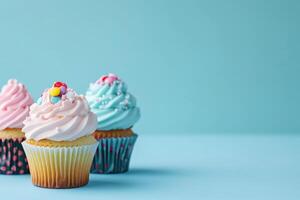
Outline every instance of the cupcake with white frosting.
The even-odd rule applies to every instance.
[[[33,184],[41,187],[54,188],[67,188],[78,187],[87,184],[89,179],[89,170],[91,166],[93,157],[97,146],[97,142],[91,134],[95,131],[97,123],[96,116],[90,110],[87,102],[84,96],[78,95],[64,83],[60,82],[55,82],[52,88],[45,90],[36,103],[31,106],[29,116],[24,122],[24,126],[23,130],[27,140],[22,143],[27,156]]]

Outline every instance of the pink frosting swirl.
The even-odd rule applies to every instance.
[[[24,85],[13,79],[10,79],[6,85],[2,88],[0,95],[0,130],[3,130],[7,128],[22,128],[23,126],[23,122],[27,116],[29,112],[29,108],[33,101],[30,95]]]
[[[61,97],[60,101],[55,103],[51,102],[51,96],[48,88],[43,94],[41,98],[37,103],[33,104],[30,108],[30,113],[28,118],[24,122],[24,126],[23,130],[27,139],[33,139],[37,141],[43,139],[47,139],[57,141],[71,141],[80,138],[80,137],[92,134],[96,129],[97,121],[96,116],[90,110],[87,102],[84,96],[78,95],[71,89],[67,89],[67,93]]]

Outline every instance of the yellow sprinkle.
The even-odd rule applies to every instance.
[[[50,95],[53,96],[59,96],[60,94],[60,88],[56,87],[54,87],[50,89]]]

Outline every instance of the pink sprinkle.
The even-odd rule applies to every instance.
[[[105,79],[109,76],[103,75],[105,76],[101,76],[99,80],[96,81],[96,83],[100,84],[104,83]]]
[[[106,79],[107,78],[109,77],[107,76],[102,76],[100,79],[103,83]]]
[[[114,81],[119,80],[121,80],[114,74],[110,73],[107,75],[101,76],[99,80],[96,81],[96,83],[101,84],[105,84],[105,83],[110,85],[114,83]]]
[[[103,82],[110,84],[110,85],[113,84],[114,81],[118,79],[114,77],[109,77]]]
[[[19,172],[19,174],[24,174],[24,170],[22,168]]]
[[[0,169],[3,171],[6,171],[6,166],[2,166]]]

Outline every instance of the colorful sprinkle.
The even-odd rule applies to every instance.
[[[51,103],[55,104],[59,102],[60,102],[61,98],[59,97],[54,96],[52,97],[51,98]]]
[[[65,99],[65,95],[64,97],[63,95],[67,94],[67,84],[58,81],[54,83],[52,88],[50,90],[49,88],[49,93],[51,97],[50,101],[54,104],[57,103],[63,99]]]
[[[110,73],[107,75],[101,76],[99,80],[96,82],[99,84],[107,84],[112,85],[115,81],[120,80],[115,74]]]
[[[54,97],[59,96],[61,92],[60,89],[61,88],[55,87],[54,87],[49,90],[51,91],[49,91],[51,96]]]
[[[54,82],[53,87],[58,87],[58,88],[62,86],[63,84],[63,82],[57,81],[58,82]]]
[[[103,83],[108,77],[109,76],[107,76],[103,76],[100,78]]]
[[[40,105],[42,104],[42,98],[40,96],[37,101],[37,104]]]
[[[61,86],[60,89],[60,91],[62,95],[66,94],[67,90],[68,89],[64,86]]]

